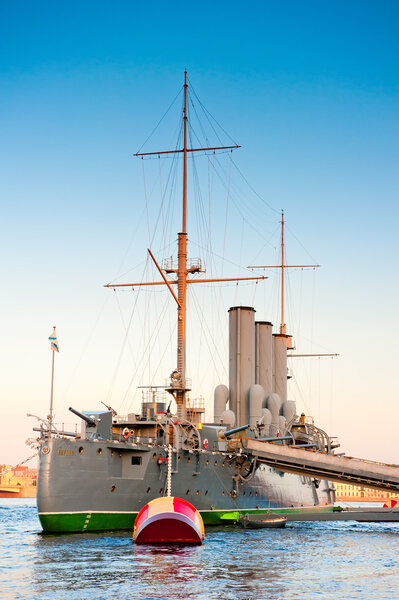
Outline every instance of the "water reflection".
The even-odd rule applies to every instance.
[[[195,598],[201,600],[207,598],[246,599],[311,597],[340,594],[349,597],[353,593],[360,594],[363,583],[380,590],[378,598],[385,598],[379,577],[384,576],[383,586],[396,587],[399,583],[396,571],[391,571],[398,555],[387,548],[387,537],[392,538],[397,552],[399,548],[398,527],[350,523],[319,524],[303,523],[289,525],[285,530],[255,531],[236,529],[207,529],[204,546],[133,546],[130,533],[87,534],[51,536],[36,536],[32,582],[37,598],[64,598],[62,592],[67,593],[67,598],[112,598],[111,590],[117,590],[118,600],[125,598]],[[367,553],[358,545],[361,534],[367,536],[366,544],[373,544]],[[370,555],[372,551],[374,568],[378,576],[370,570]],[[354,572],[358,582],[354,584]]]
[[[259,545],[266,542],[260,532],[249,532],[235,529],[211,530],[206,532],[206,543],[201,546],[133,546],[130,534],[120,533],[45,536],[37,535],[35,543],[36,556],[32,566],[32,582],[36,597],[60,597],[60,582],[68,598],[74,598],[78,589],[88,594],[95,590],[99,598],[106,597],[112,587],[118,585],[119,597],[144,598],[235,598],[262,598],[266,588],[273,587],[273,597],[282,597],[285,588],[279,581],[281,569],[285,561],[284,555],[277,563],[265,548],[259,554]],[[271,537],[278,538],[273,531]]]
[[[41,535],[34,506],[3,507],[0,503],[0,523],[3,534],[0,538],[0,598],[28,600],[83,600],[181,599],[272,600],[350,598],[368,599],[373,596],[379,600],[396,598],[399,587],[399,524],[343,523],[289,523],[284,530],[253,531],[230,528],[208,528],[203,546],[133,546],[130,532],[59,535]]]

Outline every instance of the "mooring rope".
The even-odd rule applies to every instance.
[[[34,452],[36,453],[34,454],[28,458],[14,466],[9,469],[0,472],[0,476],[2,476],[16,469],[20,466],[31,460],[37,456],[38,452]]]

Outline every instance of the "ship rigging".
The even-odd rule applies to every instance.
[[[150,152],[137,152],[134,156],[141,158],[155,156],[179,154],[183,155],[182,227],[178,235],[178,263],[175,269],[172,265],[162,268],[149,247],[148,252],[162,279],[161,281],[114,284],[107,284],[103,287],[111,288],[166,285],[177,305],[177,366],[170,376],[169,386],[165,389],[174,397],[177,407],[177,415],[181,418],[186,418],[186,394],[190,389],[187,384],[186,369],[186,350],[187,286],[194,283],[211,283],[266,280],[267,276],[238,277],[228,278],[190,279],[189,275],[204,272],[201,268],[201,262],[187,266],[187,243],[188,239],[187,226],[187,157],[189,153],[206,152],[214,152],[224,150],[234,150],[241,147],[237,144],[224,146],[202,147],[193,148],[188,146],[187,139],[188,112],[187,107],[187,70],[184,75],[183,136],[183,148],[172,150],[166,150]],[[175,279],[168,279],[166,275],[174,274]],[[177,297],[172,286],[177,286]]]

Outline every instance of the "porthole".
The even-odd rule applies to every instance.
[[[83,447],[79,447],[79,454],[82,454],[84,452],[84,448]]]
[[[100,455],[102,454],[102,448],[100,448],[97,450],[97,454]]]
[[[245,490],[244,492],[243,490],[243,496],[247,495],[246,494]]]
[[[111,492],[114,492],[116,488],[115,484],[114,486],[113,484],[110,489]]]
[[[208,495],[208,490],[205,491],[205,496]]]
[[[149,486],[147,489],[147,494],[150,493],[151,488]]]

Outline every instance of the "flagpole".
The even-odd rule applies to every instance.
[[[49,428],[49,437],[51,437],[51,434],[53,426],[53,398],[54,376],[54,360],[55,350],[53,346],[52,349],[52,365],[51,386],[50,406],[50,410],[48,418]],[[54,326],[53,334],[52,334],[54,338],[56,338],[56,334],[55,333],[56,327]]]

